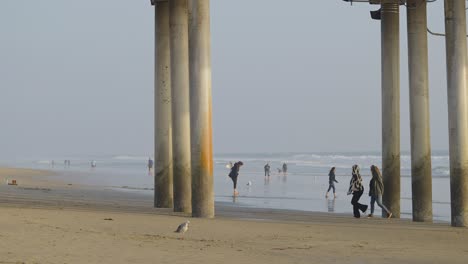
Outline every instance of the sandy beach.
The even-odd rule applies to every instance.
[[[269,209],[237,208],[217,203],[217,219],[193,219],[187,216],[153,208],[151,198],[131,192],[120,192],[107,188],[74,185],[54,181],[54,172],[17,169],[0,169],[0,177],[3,183],[0,187],[0,223],[2,227],[0,245],[0,263],[444,263],[465,263],[468,258],[468,230],[463,228],[453,228],[446,224],[424,224],[398,219],[353,219],[351,214],[333,214]],[[186,234],[174,233],[176,226],[188,219],[192,222],[190,228]],[[10,186],[5,184],[7,178],[17,178],[19,186]]]

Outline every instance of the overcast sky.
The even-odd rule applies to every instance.
[[[214,153],[239,152],[292,152],[381,151],[380,23],[370,19],[369,11],[377,8],[366,4],[351,5],[339,0],[211,0],[214,133]],[[148,0],[86,0],[74,1],[52,0],[2,0],[0,7],[0,158],[7,158],[48,155],[120,154],[149,155],[153,154],[154,108],[154,10]],[[432,149],[447,150],[448,144],[446,70],[445,65],[445,43],[443,38],[429,36],[430,89]],[[406,9],[401,7],[401,149],[409,150],[409,120],[406,27]],[[443,0],[429,4],[429,26],[433,31],[444,32]]]

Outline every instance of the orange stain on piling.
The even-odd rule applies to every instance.
[[[211,104],[209,104],[207,116],[207,123],[205,127],[204,125],[202,129],[201,144],[200,167],[202,171],[206,171],[210,173],[212,176],[213,172],[213,160],[212,155],[213,151],[212,140],[212,123],[211,119],[212,115],[211,110],[212,109]]]

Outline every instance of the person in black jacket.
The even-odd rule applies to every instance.
[[[264,167],[265,177],[268,177],[266,176],[270,177],[270,166],[268,162]]]
[[[332,167],[329,173],[329,187],[326,194],[326,198],[328,198],[328,194],[332,188],[333,189],[333,193],[335,199],[336,198],[335,189],[335,184],[334,186],[335,181],[337,184],[338,182],[335,177],[335,167]]]
[[[243,164],[243,162],[242,161],[238,161],[233,165],[229,174],[229,176],[232,180],[233,181],[233,185],[234,191],[233,196],[237,196],[239,194],[237,190],[237,181],[239,173],[240,168]]]

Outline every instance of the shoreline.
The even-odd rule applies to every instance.
[[[54,183],[55,176],[46,171],[17,170],[16,178],[31,180],[25,185],[12,186],[0,184],[0,224],[3,228],[1,233],[0,252],[3,261],[15,263],[208,263],[225,263],[254,262],[260,264],[283,263],[336,263],[394,263],[398,261],[405,263],[465,263],[468,256],[468,229],[451,227],[445,223],[415,223],[405,219],[354,219],[351,214],[321,213],[290,210],[234,207],[222,202],[216,202],[216,219],[191,218],[189,214],[175,213],[170,209],[153,209],[153,198],[134,192],[120,192],[109,188],[72,185],[65,183]],[[184,234],[174,233],[176,226],[187,219],[191,221],[190,230]]]
[[[132,206],[146,208],[153,208],[153,195],[142,191],[153,191],[148,188],[135,188],[127,186],[97,186],[79,183],[75,183],[73,179],[67,180],[67,178],[80,177],[85,173],[76,171],[59,171],[5,167],[0,167],[0,183],[5,183],[6,178],[14,178],[18,179],[18,186],[11,186],[0,184],[0,204],[3,199],[10,203],[20,205],[26,205],[30,202],[38,205],[42,204],[41,207],[53,206],[76,208],[83,205],[93,207],[99,210],[105,209],[102,206],[108,206],[110,210],[114,205],[119,211],[124,206]],[[217,213],[220,212],[225,212],[231,215],[229,212],[236,212],[242,214],[251,215],[251,212],[276,212],[267,219],[274,220],[281,217],[282,214],[287,215],[291,213],[298,216],[325,215],[331,217],[347,217],[352,218],[352,208],[347,212],[327,212],[306,210],[251,206],[238,201],[235,204],[229,201],[215,201],[216,212],[217,216],[224,216]],[[434,219],[434,223],[450,225],[450,221],[438,220]],[[411,222],[411,217],[402,217],[400,221],[407,221]],[[217,195],[220,197],[231,199],[230,195]],[[15,199],[14,194],[20,195],[21,199]],[[348,203],[348,199],[344,199],[345,203]],[[242,200],[242,196],[236,199]],[[6,186],[8,190],[4,190]],[[16,189],[20,191],[12,191]]]

